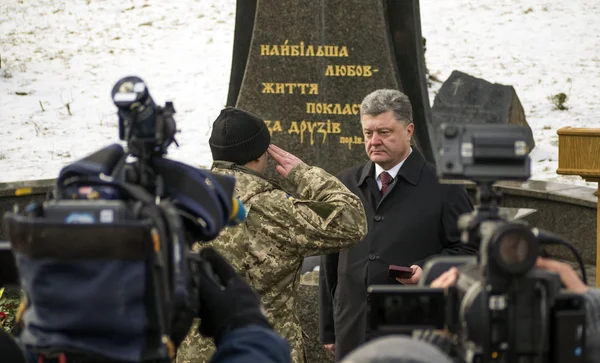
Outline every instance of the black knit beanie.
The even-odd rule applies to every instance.
[[[246,111],[231,107],[224,108],[213,124],[212,132],[209,141],[213,160],[219,160],[233,162],[239,165],[243,165],[250,161],[257,159],[265,153],[270,143],[270,134],[264,121],[258,117]]]

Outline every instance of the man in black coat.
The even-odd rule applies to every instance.
[[[351,351],[374,336],[369,330],[366,316],[368,300],[367,287],[374,284],[401,284],[409,285],[418,283],[423,265],[429,257],[436,255],[476,254],[476,247],[461,243],[457,223],[459,215],[473,211],[473,206],[463,185],[439,184],[434,166],[428,164],[420,152],[411,146],[414,125],[412,121],[412,107],[407,96],[396,90],[377,90],[365,97],[361,105],[360,112],[366,150],[370,160],[364,164],[343,171],[337,176],[351,191],[361,198],[366,212],[368,224],[368,235],[354,247],[339,253],[321,257],[320,270],[321,342],[336,354],[336,361],[340,360]],[[388,277],[388,268],[391,264],[412,268],[412,277],[398,280]]]

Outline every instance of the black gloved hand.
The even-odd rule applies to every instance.
[[[199,332],[206,337],[211,337],[215,339],[215,343],[227,333],[235,329],[248,325],[257,325],[272,329],[267,319],[261,310],[260,299],[254,290],[239,276],[228,262],[212,248],[205,248],[199,253],[202,259],[199,263],[199,315],[200,321]]]

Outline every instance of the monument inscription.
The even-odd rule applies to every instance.
[[[386,2],[374,0],[329,0],[317,2],[312,1],[299,3],[270,0],[258,0],[244,76],[235,105],[259,115],[266,121],[274,143],[297,155],[307,163],[320,166],[332,173],[336,173],[350,166],[364,162],[366,158],[360,121],[360,103],[367,94],[379,88],[402,89],[394,47],[387,21]],[[231,93],[228,102],[232,102]]]

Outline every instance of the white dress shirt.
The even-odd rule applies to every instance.
[[[379,190],[381,190],[382,186],[382,182],[380,176],[381,173],[385,171],[391,176],[393,181],[395,179],[401,167],[405,161],[408,157],[407,155],[407,158],[406,158],[399,163],[395,165],[395,166],[388,170],[384,170],[382,167],[377,164],[375,164],[375,176],[378,186]],[[408,156],[412,152],[412,148],[411,146]]]

